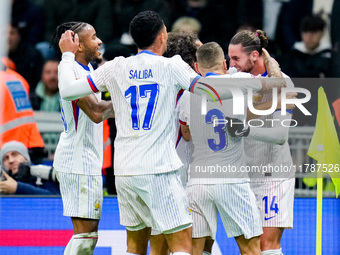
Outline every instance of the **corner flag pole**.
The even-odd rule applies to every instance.
[[[323,174],[322,172],[318,172],[317,185],[317,209],[316,232],[316,255],[322,255],[322,211],[323,187]]]

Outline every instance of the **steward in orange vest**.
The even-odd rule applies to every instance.
[[[45,146],[34,118],[34,114],[30,103],[28,94],[29,92],[29,86],[25,79],[18,73],[8,68],[4,70],[0,70],[0,100],[1,104],[0,111],[0,148],[6,143],[13,140],[21,142],[29,149],[38,147],[42,148]]]

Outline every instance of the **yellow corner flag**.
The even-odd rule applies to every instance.
[[[333,117],[332,117],[327,98],[323,88],[321,86],[318,91],[318,109],[316,121],[315,129],[308,151],[307,155],[313,158],[317,161],[318,166],[316,167],[316,171],[319,171],[323,173],[328,173],[331,177],[334,184],[335,185],[336,197],[338,197],[340,190],[340,147],[336,130],[334,124]]]

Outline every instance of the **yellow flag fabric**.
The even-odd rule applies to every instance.
[[[307,155],[313,158],[317,161],[317,165],[314,171],[320,171],[318,172],[328,173],[332,178],[332,180],[335,186],[336,197],[338,197],[340,190],[340,147],[338,138],[333,119],[324,89],[321,86],[318,91],[318,111],[316,121],[315,129],[308,151]]]

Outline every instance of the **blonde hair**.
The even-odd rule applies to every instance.
[[[172,31],[177,30],[181,30],[188,31],[188,30],[198,35],[201,30],[201,26],[200,22],[196,19],[191,17],[184,16],[182,17],[177,19],[172,26]]]
[[[223,50],[219,44],[215,42],[210,42],[202,45],[197,51],[196,56],[198,64],[202,66],[204,68],[209,69],[220,64],[224,59],[224,54]]]

